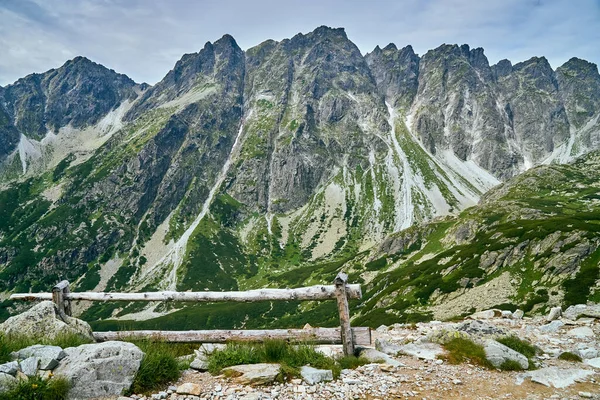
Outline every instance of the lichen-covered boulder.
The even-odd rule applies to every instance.
[[[92,331],[89,325],[84,321],[71,317],[67,317],[63,320],[58,314],[52,301],[43,301],[33,307],[27,311],[18,315],[9,318],[4,323],[0,324],[0,333],[8,336],[13,335],[47,339],[51,340],[59,336],[67,334],[74,334],[88,340],[93,341]]]
[[[69,380],[72,386],[68,397],[73,400],[86,399],[94,399],[120,395],[125,390],[129,389],[139,368],[144,354],[138,347],[131,343],[112,341],[102,343],[88,344],[64,350],[67,356],[61,360],[59,365],[54,371],[54,375],[63,376]]]

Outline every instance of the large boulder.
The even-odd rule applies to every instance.
[[[575,320],[581,316],[595,318],[600,318],[600,304],[591,304],[587,305],[583,304],[574,305],[567,308],[563,314],[563,318],[564,317],[571,320]]]
[[[112,341],[102,343],[82,345],[78,347],[64,349],[66,356],[54,371],[54,375],[67,377],[72,386],[68,397],[73,400],[84,399],[94,399],[120,395],[125,390],[129,389],[139,368],[144,354],[138,347],[131,343]]]
[[[0,373],[0,393],[4,393],[4,392],[8,391],[17,385],[18,381],[16,378],[8,374],[4,373]]]
[[[513,361],[518,363],[522,369],[529,369],[529,364],[528,359],[523,355],[500,343],[491,339],[489,339],[484,342],[484,348],[487,360],[495,367],[501,367],[506,361]]]
[[[18,336],[25,336],[35,338],[43,338],[47,340],[52,340],[62,335],[74,334],[88,340],[93,341],[92,331],[89,325],[84,321],[71,317],[67,317],[63,320],[58,314],[54,304],[50,301],[43,301],[21,314],[9,318],[4,323],[0,324],[0,333],[9,336],[13,335]]]

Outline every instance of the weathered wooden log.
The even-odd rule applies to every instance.
[[[93,332],[94,338],[98,341],[104,341],[130,339],[152,339],[163,340],[167,342],[219,343],[225,343],[231,341],[261,342],[267,340],[284,340],[292,342],[303,342],[317,344],[342,344],[340,328],[311,328],[309,329],[285,329],[263,330],[208,330],[186,331],[155,331],[151,330],[107,332]],[[370,327],[357,327],[352,329],[352,336],[355,345],[367,346],[371,345],[371,338]]]
[[[348,277],[346,273],[340,271],[334,281],[338,309],[340,322],[341,340],[343,347],[345,356],[354,355],[354,344],[351,326],[350,323],[350,318],[348,301],[347,290],[347,285]]]
[[[179,292],[171,291],[136,293],[119,293],[85,292],[64,294],[64,299],[73,300],[102,301],[171,301],[194,302],[227,302],[231,301],[240,302],[273,301],[289,301],[328,300],[336,298],[336,287],[331,285],[318,285],[315,286],[291,289],[259,289],[246,291],[216,292]],[[53,295],[49,293],[19,293],[10,295],[11,300],[53,300]],[[346,293],[349,298],[360,298],[362,294],[359,284],[346,285]]]

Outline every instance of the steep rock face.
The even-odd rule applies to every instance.
[[[372,52],[367,54],[365,58],[369,66],[376,81],[378,89],[385,98],[393,101],[392,105],[396,108],[405,110],[409,109],[417,93],[418,87],[419,66],[420,58],[414,53],[413,49],[410,45],[398,50],[394,44],[392,42],[382,50],[377,46]]]
[[[8,112],[13,117],[16,128],[23,134],[33,139],[42,139],[49,130],[57,132],[59,128],[70,124],[76,128],[94,124],[123,101],[137,96],[134,89],[136,84],[126,76],[110,70],[83,57],[78,57],[69,61],[59,68],[42,74],[32,74],[6,87],[3,92],[3,101]]]
[[[527,61],[514,65],[508,75],[498,78],[498,84],[502,98],[506,103],[505,109],[509,116],[515,139],[520,149],[525,169],[537,164],[548,158],[559,145],[565,145],[569,137],[569,125],[564,107],[561,101],[554,72],[545,57],[534,57]]]
[[[0,105],[0,163],[17,147],[19,139],[19,132],[14,126],[12,122],[10,117],[4,108]],[[0,96],[2,96],[2,92],[0,90]]]

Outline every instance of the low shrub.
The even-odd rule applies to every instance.
[[[578,355],[571,352],[562,352],[558,357],[558,359],[566,361],[575,362],[582,362],[582,358]]]
[[[187,344],[168,343],[160,340],[126,340],[133,343],[141,349],[145,354],[141,362],[140,367],[135,377],[129,393],[144,394],[163,387],[168,383],[176,381],[181,376],[181,371],[188,368],[189,364],[178,360],[178,357],[185,355],[192,354],[197,345]]]
[[[39,377],[32,377],[27,380],[20,381],[19,383],[7,392],[0,393],[0,400],[66,400],[70,386],[67,379],[59,377],[52,377],[48,379],[43,379]]]
[[[489,368],[493,368],[490,362],[487,360],[483,346],[476,343],[469,339],[460,337],[458,338],[454,338],[444,344],[443,345],[448,354],[439,357],[451,364],[458,364],[466,362],[470,362],[474,364]]]

